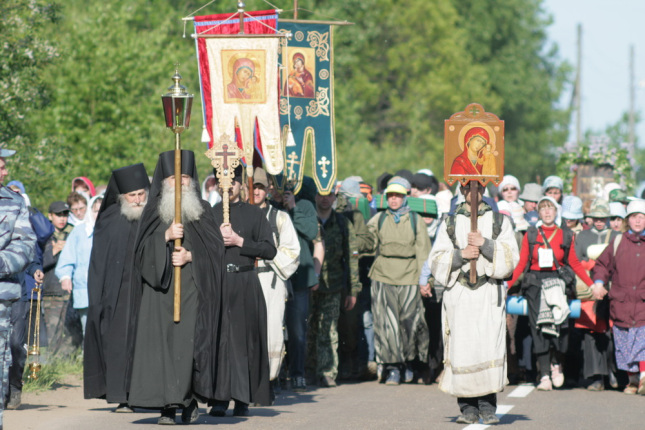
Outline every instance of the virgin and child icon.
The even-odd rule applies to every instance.
[[[500,154],[495,150],[496,140],[496,136],[490,126],[481,122],[474,122],[463,127],[460,131],[458,141],[461,152],[453,161],[450,170],[450,176],[497,176],[497,162],[496,157]]]
[[[234,51],[222,50],[223,59],[222,64],[227,66],[224,74],[227,84],[225,84],[224,99],[224,103],[266,103],[266,89],[265,87],[266,79],[264,75],[265,69],[265,52],[261,50],[254,50]]]

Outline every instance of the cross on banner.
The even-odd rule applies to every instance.
[[[300,162],[296,160],[299,158],[297,154],[295,152],[291,152],[287,158],[288,170],[288,176],[287,180],[292,181],[296,180],[295,164],[296,165],[300,165]]]
[[[331,162],[326,158],[328,157],[323,156],[317,164],[320,166],[321,166],[322,176],[324,178],[326,178],[328,173],[328,171],[327,166],[331,164]]]

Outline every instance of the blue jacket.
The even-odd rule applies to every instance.
[[[29,214],[23,198],[18,194],[0,185],[0,300],[14,301],[20,298],[21,292],[21,286],[19,275],[34,258],[36,243],[36,237],[29,220]]]
[[[90,233],[88,234],[85,223],[79,223],[71,232],[61,253],[56,266],[55,274],[61,282],[67,278],[71,278],[73,287],[72,292],[74,308],[80,309],[89,307],[87,284],[89,268],[93,239],[93,228],[90,229]]]
[[[32,292],[36,285],[33,275],[38,270],[43,271],[43,254],[45,246],[55,229],[52,223],[40,212],[34,208],[29,208],[29,213],[30,223],[36,236],[37,242],[35,249],[35,253],[34,260],[29,264],[21,275],[21,279],[22,291],[20,301],[30,301],[33,294],[33,299],[37,298],[36,294]]]

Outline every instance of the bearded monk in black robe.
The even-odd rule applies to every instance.
[[[110,403],[119,403],[116,412],[133,412],[126,403],[136,318],[132,311],[138,304],[137,292],[140,288],[140,276],[134,273],[133,261],[134,243],[140,219],[147,200],[150,183],[144,165],[140,163],[114,170],[110,180],[96,220],[88,279],[89,306],[84,343],[84,398],[104,398]]]
[[[222,264],[224,245],[209,204],[200,198],[193,151],[182,150],[182,218],[180,224],[174,221],[175,182],[174,173],[174,150],[160,154],[153,180],[148,205],[144,211],[135,248],[135,265],[142,276],[142,293],[134,352],[129,401],[131,406],[162,409],[158,424],[174,424],[176,409],[182,409],[182,422],[191,423],[198,419],[197,399],[205,401],[214,396],[214,388],[217,384],[217,359],[223,275]],[[174,267],[181,267],[181,321],[173,322],[174,296]],[[175,248],[174,239],[182,239],[182,245]]]

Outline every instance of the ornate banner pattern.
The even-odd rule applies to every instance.
[[[275,174],[282,172],[284,164],[280,136],[280,126],[278,110],[278,53],[280,44],[278,38],[258,38],[237,36],[239,21],[235,14],[221,14],[195,17],[196,44],[206,126],[209,137],[208,148],[224,134],[236,135],[238,146],[243,150],[245,165],[252,162],[254,149],[258,150],[268,173]],[[246,34],[276,34],[277,13],[272,11],[249,12],[253,17],[244,18]],[[234,35],[229,38],[203,38],[198,36],[207,34]]]
[[[285,179],[296,184],[297,192],[304,176],[304,163],[308,147],[312,150],[314,169],[313,177],[320,192],[324,194],[332,191],[337,177],[337,172],[334,125],[333,90],[333,49],[332,27],[328,24],[279,21],[280,31],[291,32],[293,36],[282,55],[283,61],[280,80],[280,122],[282,127],[285,156]],[[287,139],[290,124],[294,140]]]

